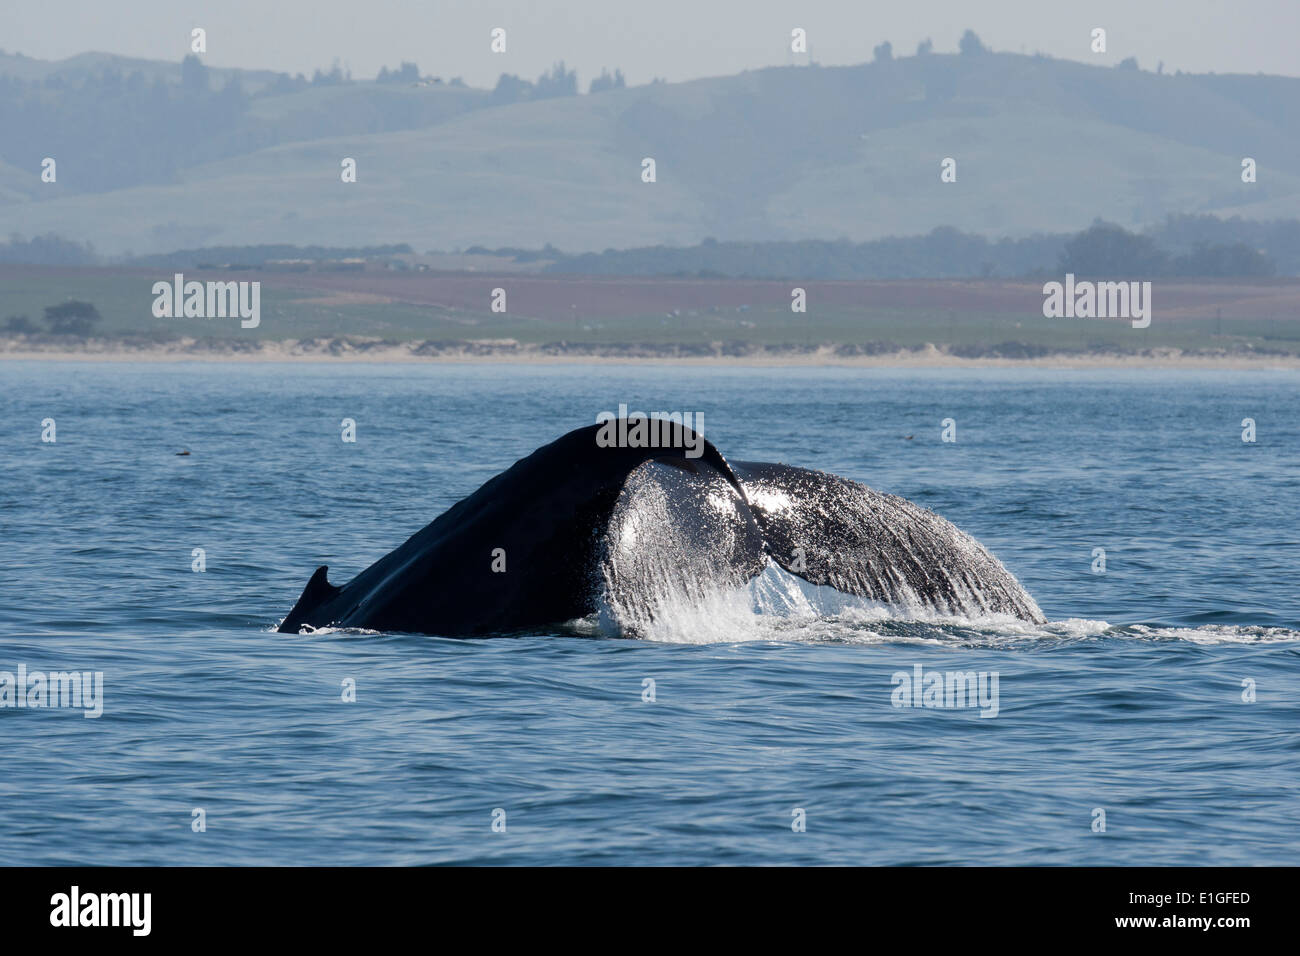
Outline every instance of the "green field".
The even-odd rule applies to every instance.
[[[993,311],[934,306],[936,295],[955,295],[952,284],[917,282],[916,307],[857,305],[817,306],[800,315],[778,306],[719,306],[651,312],[644,304],[647,289],[671,298],[674,286],[634,283],[621,313],[583,314],[568,318],[499,314],[460,305],[347,300],[358,295],[335,292],[327,303],[308,301],[328,295],[323,290],[294,288],[283,278],[263,286],[260,327],[244,330],[237,319],[155,318],[150,311],[152,282],[159,276],[86,274],[74,270],[38,275],[15,270],[0,274],[0,321],[22,314],[39,323],[45,307],[71,299],[92,302],[103,316],[95,337],[139,340],[210,339],[236,348],[242,343],[271,340],[331,339],[454,342],[512,339],[522,344],[614,347],[675,345],[697,350],[720,342],[722,351],[767,348],[802,349],[840,345],[847,354],[921,348],[929,343],[959,355],[1029,357],[1047,352],[1136,353],[1147,349],[1300,355],[1300,319],[1235,314],[1230,306],[1217,317],[1156,317],[1149,329],[1136,330],[1123,320],[1048,319],[1025,307]],[[581,300],[588,280],[577,279],[541,285],[553,298]],[[753,299],[753,289],[738,283],[702,287]],[[69,337],[39,336],[47,345]],[[1300,282],[1290,296],[1300,296]]]

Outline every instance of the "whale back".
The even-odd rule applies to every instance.
[[[331,586],[320,568],[278,630],[296,634],[305,625],[435,633],[451,636],[494,633],[552,624],[584,616],[596,610],[596,586],[605,532],[615,504],[630,473],[649,459],[674,460],[688,468],[705,467],[743,500],[743,490],[727,463],[713,445],[681,424],[666,424],[660,447],[637,448],[599,445],[600,424],[574,430],[513,464],[342,587]],[[700,449],[698,458],[687,457],[687,449]]]

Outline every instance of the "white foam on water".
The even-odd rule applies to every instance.
[[[303,624],[297,633],[300,636],[326,636],[335,634],[353,636],[376,636],[386,633],[378,630],[355,627],[348,627],[324,626],[317,628],[307,624]],[[278,631],[279,625],[278,623],[271,631]]]
[[[681,589],[666,581],[654,584],[651,595],[640,595],[638,601],[615,605],[606,594],[594,629],[604,636],[631,636],[656,642],[701,644],[758,641],[845,641],[853,643],[927,639],[927,634],[900,634],[877,630],[876,625],[898,622],[915,622],[938,626],[992,626],[1009,628],[1018,632],[1042,629],[1005,614],[976,619],[940,614],[921,605],[886,604],[808,583],[769,561],[762,573],[742,586]]]
[[[1232,644],[1260,644],[1283,643],[1300,641],[1300,632],[1285,628],[1254,625],[1204,625],[1195,628],[1183,627],[1151,627],[1144,625],[1132,625],[1124,629],[1134,636],[1158,640],[1181,640],[1203,645]]]
[[[612,606],[607,594],[598,613],[575,628],[592,636],[629,637],[662,643],[695,644],[766,642],[906,643],[942,646],[995,647],[1035,640],[1075,641],[1102,638],[1187,641],[1199,644],[1300,642],[1300,632],[1284,628],[1243,625],[1209,625],[1198,627],[1115,626],[1105,620],[1070,618],[1037,624],[1004,614],[970,616],[940,613],[920,605],[884,604],[810,584],[769,561],[763,573],[743,586],[684,590],[662,582],[633,606]]]

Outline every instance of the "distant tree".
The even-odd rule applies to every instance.
[[[398,69],[391,71],[383,66],[376,80],[378,83],[411,84],[419,82],[420,76],[417,63],[403,61]]]
[[[1263,221],[1242,219],[1239,215],[1224,220],[1209,214],[1181,214],[1168,216],[1165,222],[1151,231],[1154,239],[1164,247],[1183,253],[1195,251],[1199,247],[1232,246],[1243,244],[1254,250],[1260,250],[1276,265],[1278,273],[1285,275],[1300,275],[1300,219]]]
[[[602,68],[600,76],[592,79],[589,88],[589,93],[598,93],[613,89],[620,89],[625,88],[625,77],[618,68],[611,77],[607,69]]]
[[[1071,238],[1065,245],[1060,262],[1061,271],[1083,276],[1097,276],[1116,279],[1129,277],[1146,278],[1168,274],[1169,263],[1167,254],[1159,249],[1151,237],[1129,232],[1117,225],[1098,220],[1088,229]]]
[[[1136,57],[1129,56],[1116,65],[1118,69],[1121,69],[1135,71],[1139,70],[1139,65]]]
[[[917,44],[916,53],[917,56],[924,56],[930,54],[933,48],[933,42],[929,37]]]
[[[88,302],[71,300],[44,309],[44,319],[53,334],[86,335],[91,333],[95,324],[102,319],[95,306]]]
[[[339,64],[335,61],[329,73],[323,73],[320,69],[315,70],[311,82],[312,86],[333,86],[345,84],[348,80]]]
[[[209,85],[208,67],[204,66],[197,56],[190,54],[185,57],[181,64],[181,87],[188,93],[201,94],[207,92]]]
[[[14,234],[8,243],[0,243],[0,263],[40,264],[51,265],[79,265],[92,264],[96,258],[92,245],[73,242],[52,234],[33,237],[29,242]]]
[[[515,75],[502,73],[490,97],[494,103],[503,104],[513,103],[530,97],[533,90],[533,84]]]
[[[29,334],[39,332],[40,328],[25,315],[11,315],[5,321],[4,330],[10,333],[16,333]]]
[[[959,50],[964,55],[975,55],[987,52],[987,49],[974,31],[968,28],[963,34],[959,42]]]
[[[887,40],[874,47],[873,52],[873,57],[876,62],[880,62],[887,61],[892,59],[892,44]]]
[[[566,71],[564,62],[560,61],[554,65],[551,71],[540,76],[536,82],[534,89],[534,98],[539,99],[577,95],[577,76],[576,71]]]

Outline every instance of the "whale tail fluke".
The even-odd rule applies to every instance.
[[[743,484],[773,559],[783,568],[809,582],[884,603],[924,608],[940,613],[970,615],[1007,614],[1036,624],[1046,621],[1042,611],[1016,579],[983,545],[942,517],[907,500],[828,473],[778,464],[732,461],[732,467]]]
[[[941,517],[906,500],[830,474],[778,464],[727,461],[713,445],[683,425],[671,422],[652,442],[610,443],[605,422],[572,431],[513,464],[340,588],[329,583],[326,566],[318,567],[278,630],[298,634],[305,625],[462,636],[500,634],[584,618],[598,611],[630,633],[648,632],[661,616],[682,613],[747,586],[773,563],[806,582],[881,603],[967,617],[1004,614],[1039,623],[1043,613],[1016,580],[982,545]]]
[[[330,584],[327,578],[328,566],[319,566],[312,575],[297,602],[281,624],[278,630],[285,633],[297,633],[305,619],[320,605],[332,599],[341,592],[341,588]]]

